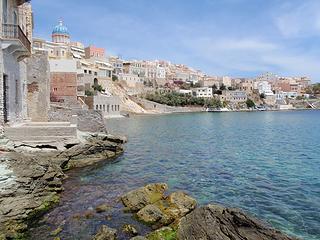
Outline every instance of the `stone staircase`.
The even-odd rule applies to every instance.
[[[17,141],[27,143],[36,143],[34,142],[40,143],[66,141],[71,139],[75,139],[77,136],[77,124],[73,124],[68,122],[27,122],[19,125],[5,127],[4,131],[5,137],[12,141]]]

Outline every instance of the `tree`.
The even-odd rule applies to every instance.
[[[104,91],[103,87],[100,85],[93,85],[92,88],[96,91],[100,92]]]
[[[222,83],[220,87],[221,92],[222,91],[226,90],[226,86]]]
[[[95,94],[90,90],[85,90],[85,95],[88,96],[92,96]]]
[[[254,101],[248,98],[246,102],[246,104],[248,108],[252,108],[255,107],[255,103],[253,102]]]
[[[213,91],[217,90],[217,85],[215,83],[212,87]]]
[[[197,88],[201,87],[200,83],[196,82],[198,83],[193,84],[194,89],[195,88]]]
[[[112,75],[112,81],[117,81],[118,80],[118,76],[114,75]]]

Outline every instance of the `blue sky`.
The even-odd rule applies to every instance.
[[[32,0],[33,9],[35,18],[35,36],[47,39],[51,39],[51,31],[61,17],[70,31],[73,41],[79,41],[87,45],[91,44],[106,48],[107,54],[122,55],[126,59],[144,59],[148,60],[157,59],[186,64],[212,75],[224,75],[249,77],[254,76],[262,72],[271,71],[281,75],[303,75],[310,76],[314,82],[320,81],[320,1],[316,0],[170,0],[155,1],[151,0],[54,0]]]

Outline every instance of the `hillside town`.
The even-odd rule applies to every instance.
[[[87,46],[73,39],[65,23],[60,19],[53,29],[48,29],[48,39],[51,32],[51,40],[41,39],[33,35],[33,15],[30,1],[10,0],[3,4],[1,30],[1,56],[0,107],[1,133],[6,128],[10,136],[13,127],[20,124],[29,125],[33,122],[57,122],[62,121],[73,122],[75,115],[79,115],[79,110],[84,114],[97,114],[97,112],[105,118],[125,116],[131,114],[180,112],[197,111],[226,111],[287,110],[299,108],[320,108],[316,93],[312,89],[310,78],[304,76],[292,77],[281,76],[268,72],[252,78],[221,76],[213,76],[183,64],[177,64],[162,60],[130,60],[111,55],[102,47],[93,45]]]
[[[60,19],[47,32],[47,38],[43,39],[33,35],[34,26],[38,23],[34,19],[31,0],[2,0],[0,7],[0,158],[0,239],[72,239],[61,237],[70,231],[76,239],[151,239],[206,239],[216,236],[220,239],[294,239],[237,210],[220,206],[221,195],[231,196],[237,203],[241,196],[244,204],[257,203],[248,194],[250,190],[261,195],[260,202],[268,207],[266,214],[294,207],[279,202],[283,198],[310,215],[300,219],[312,222],[318,198],[314,196],[314,203],[304,195],[304,191],[318,193],[312,188],[304,188],[316,185],[317,178],[307,171],[318,169],[311,166],[300,172],[304,156],[309,163],[318,159],[317,147],[317,126],[310,127],[310,123],[317,121],[307,117],[308,137],[302,136],[303,128],[299,124],[301,117],[287,126],[282,117],[274,128],[258,118],[251,117],[264,115],[259,111],[279,111],[320,109],[320,83],[316,84],[308,76],[283,76],[268,72],[252,77],[216,76],[183,64],[162,60],[127,59],[110,54],[104,47],[94,44],[87,46],[73,38],[67,23]],[[211,195],[219,199],[219,205],[210,205],[198,208],[196,200],[182,191],[165,194],[168,189],[167,183],[155,183],[131,190],[137,184],[160,179],[192,191],[192,183],[197,183],[194,193],[202,188],[206,197]],[[133,155],[124,154],[127,137],[113,135],[107,126],[112,123],[111,118],[121,118],[133,122],[131,127],[121,123],[119,128],[127,130],[131,128],[129,145]],[[211,117],[197,122],[182,115],[161,116],[174,119],[163,119],[161,123],[146,118],[128,119],[134,115],[185,113],[200,112],[191,116]],[[239,125],[238,114],[260,124],[253,127],[244,120],[244,128],[234,131]],[[58,205],[63,208],[56,210],[68,215],[53,216],[52,224],[45,214]],[[105,166],[101,169],[104,175],[97,174],[100,162],[116,164],[119,156],[128,157],[121,159],[121,165]],[[224,119],[214,122],[216,116],[234,116],[230,124],[222,127]],[[90,172],[90,176],[80,175],[68,185],[64,185],[68,178],[77,173],[84,174]],[[241,112],[251,113],[220,114],[215,115],[208,112]],[[93,167],[69,174],[68,170],[81,169],[89,166]],[[285,216],[275,215],[273,219],[286,220]],[[211,122],[199,131],[199,126],[205,122]],[[264,196],[272,196],[274,201],[266,201]],[[277,192],[285,193],[285,197],[273,195]],[[139,128],[149,124],[149,131]],[[220,177],[222,181],[212,182],[213,178]],[[268,185],[273,181],[284,186]],[[273,113],[266,112],[268,122]],[[260,143],[269,143],[267,150]],[[315,235],[318,228],[310,226]],[[311,178],[310,184],[300,184]],[[294,211],[294,222],[299,225]],[[307,111],[302,113],[319,113],[316,111]],[[73,206],[71,199],[79,201]],[[286,194],[294,188],[293,195]],[[216,129],[228,130],[227,134]],[[60,197],[64,192],[70,196]],[[149,122],[134,122],[138,119]],[[118,229],[109,228],[106,223]],[[289,199],[299,199],[295,203]],[[303,207],[298,202],[307,203]],[[178,181],[179,174],[184,177]],[[90,181],[102,181],[94,184]],[[241,189],[234,188],[241,184]],[[210,192],[211,188],[219,191]],[[181,124],[182,119],[188,121]]]

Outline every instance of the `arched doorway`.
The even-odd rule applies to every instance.
[[[94,78],[94,86],[98,86],[99,82],[98,84],[98,79],[96,78]]]

